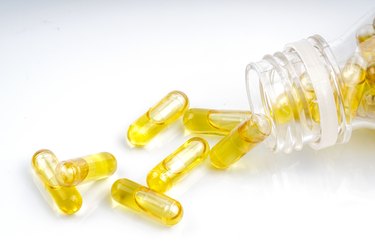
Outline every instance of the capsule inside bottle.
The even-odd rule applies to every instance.
[[[251,112],[231,110],[219,110],[205,109],[193,108],[186,111],[184,115],[183,120],[185,128],[194,133],[206,134],[227,135],[233,129],[237,126],[242,122],[250,117]]]
[[[139,118],[132,124],[130,126],[127,134],[128,140],[132,145],[137,146],[144,146],[159,133],[184,114],[189,105],[188,97],[183,93],[179,91],[172,91],[158,103],[147,111],[146,113]]]
[[[181,204],[177,201],[161,193],[159,193],[141,185],[134,182],[128,179],[118,179],[113,185],[111,191],[112,198],[117,202],[122,205],[131,209],[145,214],[155,219],[164,224],[169,226],[177,224],[181,219],[183,215],[183,210]]]
[[[32,158],[32,165],[35,172],[54,201],[54,202],[61,212],[65,213],[70,215],[75,213],[81,208],[82,204],[82,198],[76,187],[66,187],[60,186],[56,178],[55,173],[55,169],[59,162],[57,158],[51,151],[47,150],[41,150],[36,152]]]
[[[243,156],[258,144],[268,137],[271,132],[271,126],[269,121],[267,117],[263,115],[259,115],[253,114],[250,119],[247,120],[234,129],[232,130],[230,134],[226,136],[213,147],[210,152],[210,157],[212,165],[217,168],[222,169],[228,168],[232,164],[239,160]]]
[[[106,178],[112,175],[116,171],[117,167],[117,162],[115,157],[111,154],[106,152],[95,154],[60,162],[56,168],[56,176],[58,181],[60,185],[65,186],[74,186],[84,182]]]
[[[187,141],[174,152],[167,157],[155,167],[150,171],[147,177],[147,183],[150,188],[156,191],[160,192],[164,192],[171,188],[176,182],[182,178],[199,164],[207,158],[209,151],[209,145],[206,140],[198,137],[194,137]]]
[[[344,84],[344,90],[343,88],[344,96],[344,100],[346,112],[352,116],[355,116],[365,90],[366,68],[365,63],[361,56],[356,54],[351,57],[344,66],[342,70],[342,77]]]
[[[359,50],[366,61],[369,62],[373,60],[375,60],[375,27],[371,24],[367,24],[369,25],[365,25],[358,30],[357,35],[357,41],[359,49]]]

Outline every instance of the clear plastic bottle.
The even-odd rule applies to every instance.
[[[272,132],[265,142],[274,151],[290,152],[294,150],[300,150],[306,143],[315,149],[322,149],[340,143],[344,143],[349,140],[353,129],[368,127],[375,128],[375,84],[374,80],[375,64],[375,11],[373,10],[353,26],[350,31],[332,43],[327,43],[321,36],[317,35],[286,45],[283,51],[264,56],[262,60],[257,62],[248,64],[246,68],[246,86],[251,112],[265,114],[270,118],[272,126]]]

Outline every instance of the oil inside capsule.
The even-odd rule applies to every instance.
[[[174,122],[180,117],[182,116],[187,109],[189,105],[189,101],[186,95],[179,91],[172,91],[166,96],[158,103],[147,111],[146,113],[139,118],[132,124],[130,126],[127,134],[128,140],[132,145],[137,146],[144,146],[153,138],[160,132]]]
[[[250,119],[247,120],[234,129],[232,130],[230,134],[226,136],[213,147],[210,152],[210,157],[212,165],[217,168],[223,169],[227,168],[232,164],[237,161],[254,147],[268,137],[271,132],[271,126],[269,121],[267,117],[263,115],[259,115],[253,114]]]
[[[366,80],[366,70],[365,63],[360,55],[354,55],[349,59],[345,65],[342,70],[342,78],[344,83],[344,87],[343,91],[344,95],[344,101],[346,112],[352,116],[355,116],[359,105],[361,101],[366,83],[365,78]]]
[[[183,215],[183,208],[179,202],[161,193],[159,193],[141,185],[134,182],[128,179],[119,179],[112,185],[111,193],[113,200],[124,206],[136,211],[141,212],[155,219],[164,224],[169,226],[177,224],[181,219]]]
[[[147,177],[147,183],[150,188],[156,191],[160,192],[164,192],[171,188],[176,182],[182,178],[199,164],[207,158],[209,151],[209,145],[206,140],[198,137],[193,137],[187,141],[174,152],[167,157],[155,167],[150,171]]]
[[[117,167],[117,162],[115,157],[111,153],[104,152],[65,161],[59,163],[56,168],[56,176],[58,181],[60,185],[65,186],[74,186],[84,181],[99,180],[107,177],[111,175],[116,171]]]
[[[58,159],[51,151],[47,150],[41,150],[36,152],[32,158],[32,165],[35,172],[54,201],[59,210],[66,214],[74,214],[81,208],[82,204],[82,198],[76,187],[66,187],[60,186],[56,178],[55,173],[55,169],[58,163]]]
[[[184,115],[183,120],[185,128],[194,133],[208,134],[225,135],[229,134],[230,131],[237,126],[242,122],[247,119],[248,119],[251,114],[251,112],[232,110],[219,110],[205,109],[193,108],[186,111]]]
[[[375,60],[375,28],[373,25],[369,24],[365,25],[358,30],[357,35],[357,41],[359,49],[360,52],[364,59],[368,62]]]

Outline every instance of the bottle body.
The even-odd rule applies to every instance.
[[[373,12],[360,21],[355,28],[335,43],[329,44],[319,35],[315,35],[297,42],[286,45],[283,51],[264,56],[261,61],[249,64],[246,69],[246,84],[251,112],[263,114],[269,117],[272,125],[272,132],[266,143],[274,151],[290,152],[294,150],[300,150],[306,143],[315,149],[322,149],[340,143],[346,143],[350,138],[352,129],[370,125],[375,123],[373,119],[365,109],[371,106],[363,102],[366,95],[368,102],[372,103],[372,83],[366,79],[373,77],[366,72],[375,59],[375,34],[372,22],[375,17],[375,13]],[[358,33],[360,28],[370,24],[365,36]],[[365,50],[361,39],[366,41]]]

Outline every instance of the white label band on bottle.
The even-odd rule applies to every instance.
[[[285,47],[294,49],[301,59],[311,80],[311,83],[315,91],[317,101],[320,115],[320,121],[321,135],[319,140],[310,144],[311,147],[315,149],[322,149],[336,144],[338,135],[338,118],[334,96],[328,73],[323,64],[316,50],[306,39],[287,45]]]

